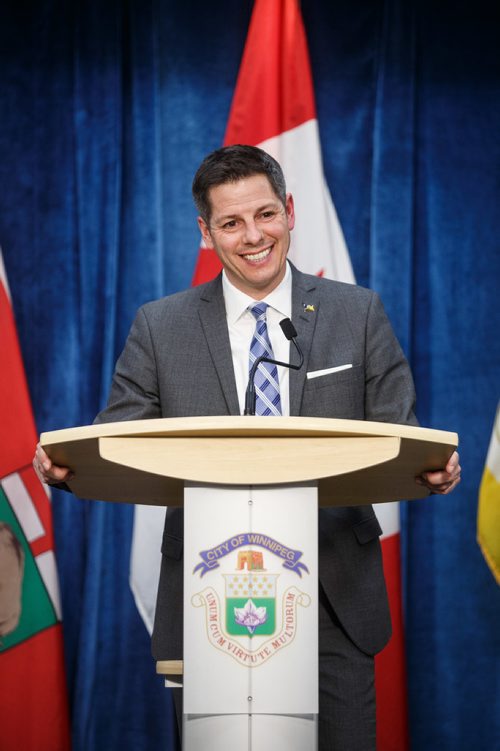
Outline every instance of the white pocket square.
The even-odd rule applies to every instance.
[[[313,371],[308,372],[305,376],[309,379],[311,379],[327,375],[349,369],[353,367],[351,363],[339,366]]]

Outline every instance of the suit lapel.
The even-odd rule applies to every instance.
[[[292,320],[297,332],[297,342],[304,354],[304,363],[300,370],[290,370],[290,414],[299,416],[311,348],[314,335],[319,308],[319,294],[314,278],[300,273],[292,264]]]
[[[222,289],[222,278],[220,274],[213,282],[208,284],[203,287],[200,297],[199,313],[201,324],[227,406],[229,414],[239,416],[240,412],[229,337],[226,314]]]

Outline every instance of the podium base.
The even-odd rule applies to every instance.
[[[183,748],[187,751],[230,751],[238,749],[265,751],[317,751],[317,715],[301,715],[237,714],[225,715],[183,715]]]

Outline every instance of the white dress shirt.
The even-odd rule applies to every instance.
[[[242,415],[244,411],[245,397],[249,374],[249,351],[257,320],[249,310],[257,301],[235,287],[229,280],[224,270],[222,280],[228,328],[240,410]],[[284,318],[291,318],[292,275],[290,267],[287,262],[284,280],[262,301],[269,305],[267,312],[267,327],[275,359],[285,362],[290,362],[290,343],[283,334],[279,322]],[[279,366],[278,371],[282,416],[289,416],[289,369]]]

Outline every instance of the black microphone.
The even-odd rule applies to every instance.
[[[279,361],[263,356],[256,359],[250,371],[245,400],[245,406],[244,415],[255,415],[255,402],[256,400],[254,379],[256,371],[260,363],[265,362],[293,369],[298,370],[302,367],[304,360],[303,354],[299,346],[296,341],[297,332],[292,322],[288,317],[280,321],[280,326],[287,340],[292,342],[299,355],[300,362],[296,365]]]

